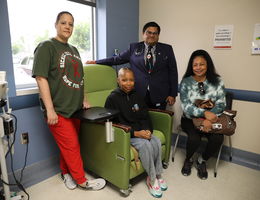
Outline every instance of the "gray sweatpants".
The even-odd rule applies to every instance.
[[[141,138],[131,138],[131,145],[135,147],[139,153],[139,156],[143,167],[147,173],[150,178],[151,182],[154,182],[156,178],[156,175],[161,175],[163,170],[162,171],[161,151],[161,142],[156,136],[152,135],[151,139],[149,140]]]

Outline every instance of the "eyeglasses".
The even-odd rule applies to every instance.
[[[205,95],[205,91],[204,84],[203,82],[198,82],[198,86],[200,95]]]
[[[156,32],[146,31],[146,33],[145,31],[146,35],[158,35],[158,32]]]

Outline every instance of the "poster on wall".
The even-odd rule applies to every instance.
[[[232,48],[232,44],[233,30],[234,26],[232,25],[216,25],[215,27],[214,38],[213,47],[216,49],[230,49]]]
[[[252,54],[260,54],[260,23],[256,24],[255,25],[254,33],[253,37],[252,48],[251,47],[252,51]]]

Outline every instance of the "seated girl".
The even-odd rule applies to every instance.
[[[152,134],[153,132],[152,124],[148,113],[148,109],[143,99],[135,92],[134,87],[135,80],[134,79],[134,75],[132,70],[128,68],[121,68],[118,73],[118,80],[117,80],[120,87],[111,92],[106,101],[105,106],[107,108],[117,109],[121,113],[112,121],[122,124],[126,125],[131,126],[131,145],[135,147],[139,153],[139,156],[143,167],[148,175],[147,180],[147,184],[149,191],[151,195],[158,198],[162,196],[162,191],[166,190],[167,186],[165,181],[162,177],[161,144],[160,140]]]

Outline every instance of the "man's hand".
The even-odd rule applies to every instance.
[[[86,61],[85,65],[86,64],[96,64],[96,61],[94,60],[89,60],[91,61]]]
[[[169,96],[166,98],[166,102],[171,106],[175,103],[176,99],[175,97]]]

